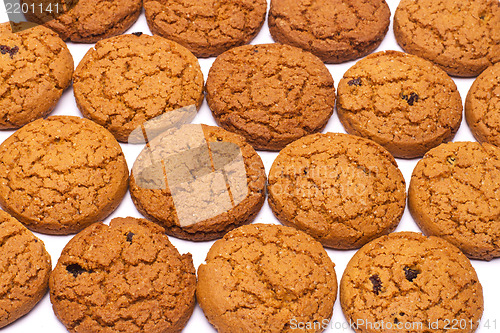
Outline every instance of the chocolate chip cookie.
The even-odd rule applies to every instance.
[[[431,150],[418,163],[413,172],[409,188],[409,209],[414,219],[425,234],[442,237],[459,248],[470,258],[489,260],[500,255],[500,230],[498,226],[498,216],[500,212],[500,203],[499,183],[495,180],[500,178],[500,148],[487,143],[481,144],[474,142],[458,142],[445,144]]]
[[[476,139],[481,142],[487,142],[500,147],[500,63],[488,68],[476,79],[468,93],[465,104],[465,116],[470,129]]]
[[[149,121],[156,121],[158,133],[175,126],[191,121],[203,100],[203,76],[197,58],[181,45],[158,36],[152,36],[139,33],[110,38],[99,42],[87,52],[74,73],[73,84],[76,102],[83,115],[108,129],[120,142],[129,142],[129,136],[135,130],[140,130]]]
[[[43,242],[36,237],[18,221],[3,211],[0,212],[0,329],[28,313],[42,298],[48,290],[48,285],[49,275],[51,271],[51,260],[50,256],[45,249]]]
[[[463,107],[461,97],[453,80],[441,69],[429,62],[418,57],[395,51],[386,51],[373,54],[361,60],[348,70],[339,84],[337,108],[339,119],[348,133],[366,137],[380,144],[396,157],[405,158],[421,157],[430,149],[453,138],[461,123]]]
[[[394,22],[394,31],[397,42],[405,51],[419,56],[434,62],[451,75],[467,77],[476,76],[489,66],[500,61],[500,4],[498,0],[471,0],[467,1],[445,0],[402,0],[395,13]]]
[[[271,6],[269,16],[269,29],[274,41],[295,46],[311,52],[327,63],[339,63],[351,60],[367,55],[378,47],[387,33],[390,21],[390,10],[385,0],[271,0]]]
[[[326,246],[339,249],[351,249],[358,248],[375,238],[393,231],[397,226],[404,212],[406,197],[405,181],[393,157],[383,148],[371,140],[345,134],[329,133],[325,134],[314,134],[300,139],[290,144],[281,151],[271,167],[268,186],[269,204],[274,214],[283,224],[297,228],[309,234]]]
[[[475,271],[470,262],[456,247],[437,237],[426,237],[420,234],[411,232],[400,232],[381,237],[367,244],[358,251],[347,265],[340,283],[340,300],[343,311],[348,321],[354,324],[355,332],[449,332],[454,327],[458,332],[469,333],[474,332],[478,326],[483,310],[483,295],[482,288]]]
[[[54,108],[66,88],[70,85],[73,72],[73,59],[65,43],[51,30],[40,26],[21,31],[13,34],[9,23],[2,23],[0,29],[0,129],[13,129],[18,128],[36,119],[48,115]]]
[[[89,43],[94,43],[100,40],[121,34],[127,30],[138,18],[142,9],[142,0],[29,0],[20,0],[28,6],[25,8],[37,10],[28,10],[24,15],[32,22],[42,24],[56,32],[60,35],[62,39],[74,42]]]
[[[130,187],[132,199],[138,210],[151,220],[163,226],[168,234],[185,239],[199,241],[220,238],[228,231],[243,224],[250,223],[256,216],[264,202],[266,177],[262,161],[257,153],[241,136],[226,131],[218,127],[190,124],[175,130],[167,131],[149,143],[136,160],[132,169]]]
[[[162,228],[147,220],[128,217],[112,219],[109,226],[99,223],[94,224],[76,235],[64,248],[56,266],[50,277],[50,297],[55,314],[70,332],[157,332],[166,333],[181,332],[194,310],[196,278],[195,271],[190,254],[180,255],[176,248],[170,243]]]
[[[209,251],[205,263],[198,268],[198,282],[196,291],[197,299],[206,316],[219,333],[248,332],[294,332],[293,326],[299,323],[311,325],[328,322],[331,317],[337,293],[337,283],[334,265],[321,244],[301,231],[283,226],[264,224],[254,224],[237,228],[225,235],[223,239],[216,241]],[[324,330],[316,326],[306,332],[320,332]]]
[[[335,90],[332,76],[320,59],[310,53],[288,45],[272,44],[242,46],[229,50],[218,57],[210,70],[206,84],[207,100],[216,121],[221,127],[244,136],[255,149],[270,150],[280,150],[289,143],[303,136],[320,131],[324,128],[333,112],[335,100]]]
[[[153,33],[175,41],[187,48],[198,57],[209,57],[216,56],[231,48],[245,44],[252,40],[260,30],[264,22],[267,8],[267,0],[230,0],[226,1],[212,0],[144,0],[144,5],[147,21],[150,29]]]
[[[89,120],[71,116],[53,116],[46,119],[39,119],[19,129],[0,145],[0,205],[8,212],[32,230],[49,234],[68,234],[77,232],[92,223],[99,221],[109,215],[118,205],[126,192],[128,183],[128,170],[124,155],[118,143],[107,130]]]

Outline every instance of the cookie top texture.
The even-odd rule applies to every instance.
[[[370,53],[378,47],[387,33],[390,21],[390,10],[385,0],[272,0],[269,16],[269,29],[274,41],[295,46],[311,52],[327,63],[340,63],[362,57]]]
[[[289,143],[303,136],[320,131],[324,128],[333,112],[335,101],[335,91],[333,79],[328,69],[320,59],[310,53],[288,45],[272,44],[242,46],[232,49],[219,56],[212,65],[206,82],[207,101],[216,121],[221,127],[244,136],[255,149],[266,150],[280,150]]]
[[[380,144],[396,157],[405,158],[422,157],[428,150],[452,139],[460,126],[463,110],[461,97],[453,80],[442,70],[430,62],[415,56],[395,51],[385,51],[373,54],[361,60],[348,70],[339,84],[337,110],[340,120],[348,133],[368,138]]]
[[[152,33],[173,40],[186,47],[198,57],[209,57],[216,56],[231,48],[245,44],[252,40],[260,30],[265,20],[267,5],[266,0],[231,0],[227,1],[211,0],[145,0],[144,5],[147,22]]]
[[[394,16],[394,29],[396,40],[405,51],[419,56],[434,62],[451,75],[466,77],[476,76],[489,66],[500,61],[500,4],[498,0],[473,0],[467,1],[445,0],[401,0]]]
[[[66,45],[57,34],[48,29],[41,26],[34,27],[14,34],[9,23],[2,23],[0,29],[0,129],[16,129],[36,119],[46,116],[52,111],[66,88],[70,85],[74,66],[72,57]]]

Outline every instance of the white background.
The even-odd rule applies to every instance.
[[[485,309],[480,327],[477,332],[493,332],[500,331],[500,314],[498,310],[500,295],[500,261],[496,259],[489,262],[473,260],[472,263],[477,272],[484,291]],[[28,314],[2,330],[6,333],[17,332],[66,332],[65,328],[54,315],[48,295]],[[181,253],[190,252],[193,256],[194,264],[197,268],[203,261],[213,241],[196,243],[170,237],[171,241]],[[44,242],[46,247],[52,258],[52,265],[55,265],[64,246],[70,240],[71,236],[52,236],[37,234]],[[52,115],[74,115],[81,116],[74,99],[71,86],[64,93]],[[198,304],[192,316],[183,332],[216,332],[204,316]],[[347,263],[356,251],[341,251],[328,249],[327,251],[336,266],[336,272],[339,280]],[[127,216],[142,217],[133,204],[128,192],[119,208],[108,217],[105,222],[109,222],[113,217],[123,217]],[[327,328],[327,332],[341,331],[352,332],[349,328],[337,328],[343,323],[347,325],[346,321],[342,313],[339,300],[335,305],[332,321],[332,325]],[[211,125],[216,125],[205,100],[193,123],[203,123]],[[130,169],[143,146],[137,145],[121,144]],[[93,45],[68,43],[71,52],[76,66],[87,51]],[[356,62],[349,62],[344,64],[334,65],[327,65],[334,79],[336,87],[346,70]],[[391,25],[385,38],[378,50],[402,50],[395,41],[391,20]],[[397,159],[398,164],[403,173],[408,187],[412,171],[418,160],[407,160]],[[266,201],[255,221],[259,223],[279,223],[273,215]],[[406,209],[397,231],[420,231]],[[267,20],[257,37],[253,40],[251,44],[271,43],[273,41],[268,29]],[[464,119],[454,141],[475,141],[467,125]],[[473,79],[454,78],[464,102]],[[127,32],[142,32],[150,34],[143,11],[136,23]],[[328,124],[324,132],[345,132],[335,112]],[[259,152],[263,160],[267,174],[277,153]],[[201,68],[204,74],[205,80],[214,58],[200,59]],[[399,0],[387,0],[393,16]],[[8,21],[4,7],[0,6],[0,22]],[[14,131],[1,131],[0,138],[1,143]]]

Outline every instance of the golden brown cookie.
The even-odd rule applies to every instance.
[[[465,116],[470,129],[475,138],[480,142],[487,142],[500,147],[500,62],[485,70],[474,82],[468,93],[465,104]]]
[[[269,29],[274,41],[298,47],[311,52],[327,63],[339,63],[351,60],[367,55],[378,47],[387,33],[390,21],[390,10],[385,0],[271,0],[271,6],[269,16]]]
[[[394,16],[394,31],[397,42],[405,51],[419,56],[435,63],[451,75],[467,77],[476,76],[489,66],[500,61],[500,2],[496,0],[470,0],[466,1],[448,0],[401,0]]]
[[[42,298],[47,293],[49,276],[51,270],[51,260],[50,256],[45,249],[43,242],[36,237],[18,221],[5,212],[0,211],[0,329],[28,313]]]
[[[443,71],[431,63],[418,57],[395,51],[385,51],[373,54],[359,61],[345,73],[338,87],[337,113],[341,122],[348,133],[368,138],[380,144],[396,157],[403,158],[422,157],[428,150],[452,139],[460,126],[463,110],[461,97],[453,80]]]
[[[409,188],[409,209],[416,222],[425,234],[442,237],[459,248],[470,258],[489,260],[495,257],[500,257],[500,230],[498,226],[498,217],[500,213],[500,195],[498,178],[500,180],[500,149],[487,143],[481,144],[474,142],[458,142],[445,144],[431,150],[418,163],[413,172]]]
[[[257,153],[241,136],[226,131],[218,127],[191,124],[164,133],[149,143],[136,160],[132,169],[130,187],[132,199],[138,210],[146,217],[164,227],[167,233],[180,238],[197,241],[209,240],[222,237],[229,230],[252,221],[260,210],[264,202],[266,177],[262,161]]]
[[[126,192],[128,183],[128,170],[124,155],[118,143],[108,131],[89,120],[71,116],[53,116],[46,119],[39,119],[19,129],[0,145],[0,205],[29,228],[35,231],[50,234],[68,234],[77,232],[92,223],[99,221],[109,215],[118,205]]]
[[[205,263],[198,268],[198,282],[196,290],[197,299],[206,316],[219,333],[229,333],[238,332],[245,333],[266,332],[270,333],[293,332],[320,332],[324,330],[319,327],[330,320],[337,293],[337,283],[334,265],[321,244],[301,231],[284,226],[264,224],[254,224],[238,228],[230,232],[222,239],[215,242],[208,253]],[[308,324],[313,328],[306,330],[296,330],[297,327]]]
[[[152,36],[139,33],[114,37],[101,41],[88,51],[78,66],[73,77],[73,86],[77,104],[83,115],[106,128],[121,142],[129,142],[129,136],[134,130],[139,129],[148,121],[153,121],[159,117],[159,132],[176,125],[191,121],[203,100],[203,76],[197,58],[181,45],[158,36]],[[187,112],[178,112],[184,108],[188,108]]]
[[[216,56],[231,48],[245,44],[252,40],[260,30],[264,22],[267,8],[267,0],[228,0],[224,1],[214,0],[144,0],[144,5],[146,17],[150,30],[154,33],[177,42],[185,47],[198,57],[209,57]]]
[[[280,150],[289,143],[303,136],[320,131],[324,128],[333,112],[335,100],[335,90],[332,76],[320,59],[306,51],[286,45],[273,44],[243,46],[229,50],[218,57],[211,68],[206,82],[207,101],[216,121],[221,127],[244,136],[255,149],[270,150]]]
[[[352,324],[357,333],[396,332],[440,333],[454,331],[464,333],[474,332],[478,326],[483,310],[483,295],[482,288],[475,271],[470,262],[459,250],[447,242],[437,237],[426,237],[420,234],[411,232],[400,232],[381,237],[363,246],[348,263],[340,283],[340,302],[347,320]]]
[[[18,128],[36,119],[48,115],[54,108],[61,96],[63,91],[70,85],[73,71],[73,59],[66,45],[55,33],[48,29],[40,26],[14,33],[12,31],[9,23],[2,23],[0,29],[0,129],[11,129]]]
[[[62,39],[74,42],[89,43],[94,43],[100,40],[121,34],[127,30],[138,18],[142,9],[142,0],[30,0],[20,0],[27,4],[29,9],[25,15],[31,22],[42,24],[56,32],[60,35]],[[37,8],[34,12],[30,9]],[[43,11],[39,10],[41,8],[45,9]]]
[[[383,148],[374,142],[360,137],[336,133],[309,135],[290,144],[279,153],[270,170],[268,187],[269,204],[276,217],[284,224],[302,230],[315,238],[325,246],[340,249],[351,249],[358,248],[375,238],[393,231],[397,226],[404,212],[406,197],[405,181],[393,157]]]
[[[64,248],[56,266],[50,277],[50,297],[55,314],[70,332],[151,332],[166,333],[181,332],[193,312],[195,301],[196,274],[190,254],[180,255],[176,248],[170,243],[162,228],[146,220],[128,217],[112,219],[109,226],[99,223],[93,224],[75,236]]]

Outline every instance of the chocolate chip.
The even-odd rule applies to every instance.
[[[11,48],[11,47],[4,45],[0,45],[0,50],[1,54],[9,54],[11,58],[19,51],[19,47],[17,46]]]
[[[394,318],[394,324],[398,324],[399,322],[398,318]]]
[[[370,280],[373,286],[373,292],[378,296],[382,288],[382,283],[379,276],[376,274],[371,276],[370,276],[369,280]]]
[[[134,233],[130,232],[126,235],[126,238],[127,242],[132,243],[133,236],[135,235]]]
[[[405,313],[404,312],[400,312],[399,315],[401,316],[405,316]]]
[[[412,269],[408,267],[404,267],[405,277],[408,281],[413,282],[413,281],[420,273],[420,271]]]
[[[66,270],[76,278],[79,275],[86,272],[90,272],[86,270],[78,264],[71,264],[67,266],[66,265]]]
[[[456,158],[452,156],[451,156],[447,158],[447,162],[451,165],[454,165],[456,160]]]
[[[144,33],[140,32],[133,32],[132,34],[138,37],[139,37]]]
[[[308,174],[308,170],[306,169],[303,170],[304,175],[307,175]]]
[[[348,80],[348,85],[351,86],[360,86],[362,85],[361,80],[361,78],[355,78],[357,79],[353,79],[349,81]]]
[[[418,102],[419,98],[419,96],[415,93],[412,92],[410,95],[402,95],[402,99],[406,100],[409,105],[412,106],[414,105],[414,103]]]

